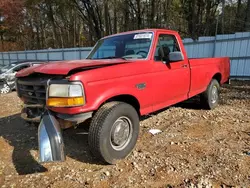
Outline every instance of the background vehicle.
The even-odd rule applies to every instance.
[[[201,102],[206,109],[212,109],[218,106],[220,85],[228,81],[230,69],[229,58],[218,58],[188,59],[180,37],[177,32],[163,29],[149,29],[123,33],[106,37],[98,41],[86,60],[68,61],[47,64],[37,67],[25,69],[17,74],[17,88],[18,94],[25,104],[22,114],[23,118],[29,121],[40,121],[39,130],[39,138],[40,158],[41,162],[64,160],[63,139],[60,130],[78,125],[91,118],[91,122],[89,130],[89,144],[91,152],[99,159],[112,164],[128,155],[135,146],[139,132],[139,116],[147,114],[185,100],[199,94],[201,95]]]
[[[35,66],[40,65],[43,63],[40,61],[24,60],[26,61],[21,61],[13,62],[8,65],[6,65],[0,68],[0,93],[7,93],[15,89],[15,76],[17,72],[23,69],[27,68],[31,66]]]

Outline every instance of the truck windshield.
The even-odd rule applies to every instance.
[[[111,59],[115,58],[132,59],[146,59],[148,55],[150,48],[153,36],[153,32],[139,32],[141,33],[136,33],[120,35],[115,36],[106,38],[99,40],[87,58],[88,59]]]

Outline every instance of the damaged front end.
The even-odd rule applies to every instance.
[[[49,110],[46,110],[41,119],[38,130],[39,153],[39,158],[40,162],[65,161],[64,145],[61,129],[59,123]]]
[[[55,112],[49,108],[62,105],[66,109],[82,105],[85,100],[84,97],[83,87],[80,82],[69,82],[68,80],[58,77],[52,78],[46,75],[37,77],[35,74],[31,77],[17,78],[17,88],[18,96],[22,99],[24,103],[22,111],[21,116],[25,121],[33,123],[39,123],[38,135],[39,147],[39,158],[40,162],[64,161],[65,159],[63,138],[62,135],[62,130],[77,126],[78,125],[91,118],[93,112],[90,112],[71,114]],[[64,86],[73,86],[65,91],[75,91],[78,93],[70,93],[73,95],[65,96],[57,96],[58,89],[66,87]],[[80,92],[76,89],[81,89]]]

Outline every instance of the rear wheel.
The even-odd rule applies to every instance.
[[[205,109],[213,109],[218,106],[219,102],[219,98],[220,86],[219,82],[215,79],[212,79],[212,80],[204,93],[201,94],[201,103]]]
[[[110,164],[115,164],[117,160],[125,158],[133,149],[136,143],[138,137],[139,131],[139,119],[137,111],[130,105],[126,103],[120,102],[110,102],[103,105],[97,112],[92,119],[89,131],[89,136],[88,140],[90,149],[93,155],[99,159]]]

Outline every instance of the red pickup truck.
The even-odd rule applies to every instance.
[[[122,33],[105,37],[98,41],[85,60],[78,60],[55,62],[48,63],[40,66],[24,69],[16,75],[17,79],[16,83],[18,95],[25,103],[21,115],[25,120],[40,122],[38,133],[40,157],[41,162],[58,161],[65,160],[63,139],[61,129],[77,126],[90,119],[88,142],[91,152],[99,159],[113,165],[117,160],[125,158],[133,149],[137,141],[139,130],[139,117],[188,99],[196,95],[200,95],[201,102],[206,109],[212,109],[218,106],[220,86],[229,80],[230,66],[230,58],[216,58],[188,59],[182,40],[177,32],[163,29],[148,29]]]

